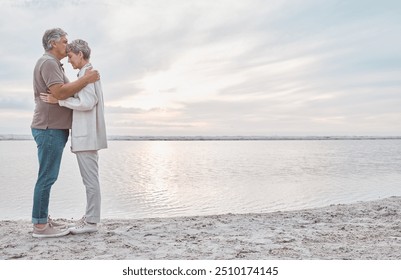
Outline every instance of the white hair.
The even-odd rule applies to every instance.
[[[89,47],[87,42],[81,39],[77,39],[75,40],[74,40],[70,43],[67,46],[67,53],[70,52],[77,54],[82,51],[83,57],[86,61],[87,60],[90,58],[91,50]]]
[[[52,42],[56,42],[60,41],[61,37],[63,37],[67,35],[67,33],[63,30],[60,28],[55,28],[47,30],[46,30],[43,36],[42,41],[43,46],[46,52],[52,49]]]

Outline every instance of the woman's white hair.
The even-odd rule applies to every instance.
[[[83,57],[86,61],[87,60],[90,58],[91,50],[89,47],[87,42],[81,39],[75,39],[77,40],[73,40],[71,43],[67,44],[67,53],[70,52],[77,54],[82,51]]]

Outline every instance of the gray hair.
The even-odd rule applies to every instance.
[[[79,52],[82,52],[83,56],[84,59],[87,60],[90,58],[91,50],[89,47],[87,42],[81,39],[75,39],[77,40],[73,40],[71,43],[67,44],[67,53],[70,52],[72,52],[76,54],[79,54]]]
[[[67,33],[63,30],[60,28],[55,28],[47,30],[46,30],[43,36],[42,41],[43,46],[46,52],[52,49],[52,42],[56,42],[60,41],[61,37],[63,37],[67,35]]]

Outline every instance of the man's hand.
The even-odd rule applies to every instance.
[[[88,83],[93,83],[97,81],[98,80],[100,80],[100,75],[98,71],[96,70],[91,69],[93,68],[88,68],[85,73],[84,77],[88,77],[87,78]]]

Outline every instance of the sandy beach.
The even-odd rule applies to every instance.
[[[99,260],[177,260],[181,259],[190,260],[253,259],[302,260],[328,259],[335,260],[351,259],[356,260],[401,260],[401,197],[392,197],[375,201],[363,202],[347,205],[343,204],[308,210],[258,214],[222,215],[132,220],[103,220],[97,233],[78,235],[70,235],[60,238],[38,239],[32,237],[32,225],[28,220],[10,221],[4,220],[0,222],[0,260],[16,259],[33,260],[77,260],[84,259]]]

